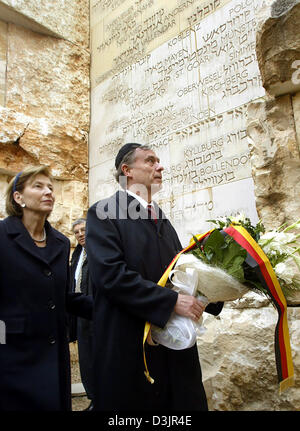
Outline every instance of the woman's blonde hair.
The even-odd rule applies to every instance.
[[[16,216],[21,218],[23,214],[22,208],[14,199],[13,194],[15,191],[22,192],[24,188],[27,181],[31,179],[34,180],[36,176],[40,174],[44,175],[52,180],[52,178],[48,167],[44,166],[39,166],[35,167],[28,167],[11,179],[8,185],[6,192],[6,211],[9,216]]]

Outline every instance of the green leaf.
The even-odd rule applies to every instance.
[[[203,247],[205,253],[209,260],[215,264],[218,262],[222,262],[223,258],[223,252],[222,245],[223,247],[225,241],[223,236],[220,232],[219,230],[215,229],[209,236],[205,243]]]
[[[193,235],[193,240],[194,238],[195,243],[200,251],[202,251],[201,244],[201,243],[197,238],[197,237]]]
[[[236,256],[235,258],[230,261],[232,263],[226,268],[226,272],[242,283],[245,281],[244,275],[243,264],[245,260],[244,257],[240,256]]]
[[[214,258],[214,254],[211,250],[207,250],[209,251],[206,251],[205,255],[209,263],[213,264],[214,262],[213,263]]]
[[[224,254],[223,264],[226,269],[229,268],[232,264],[233,260],[237,257],[241,257],[241,261],[240,265],[242,265],[247,256],[247,251],[241,247],[238,243],[230,238],[228,240],[228,246],[226,254]]]
[[[209,263],[207,259],[206,258],[205,254],[200,250],[197,247],[195,250],[194,248],[191,252],[195,257],[199,259],[204,261],[205,263]]]
[[[253,278],[252,287],[253,288],[260,291],[264,291],[260,283],[255,284],[257,277],[256,273],[245,263],[247,256],[247,251],[242,247],[230,236],[224,236],[218,229],[214,229],[204,242],[200,242],[194,235],[193,237],[197,247],[196,247],[191,251],[193,255],[202,260],[207,264],[215,266],[222,269],[241,283],[245,283],[245,279],[250,284],[249,278],[252,282]]]
[[[234,268],[236,267],[229,268],[231,269],[226,272],[233,277],[235,279],[241,283],[244,283],[245,279],[244,278],[244,272],[242,267],[238,266],[239,267]]]

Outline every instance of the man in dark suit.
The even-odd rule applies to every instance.
[[[82,383],[85,389],[88,399],[91,400],[90,404],[86,410],[93,410],[93,386],[92,363],[92,343],[93,339],[92,332],[92,321],[83,318],[72,316],[71,321],[71,340],[74,342],[77,338],[78,346],[79,364]],[[72,288],[73,292],[79,292],[92,297],[92,290],[90,281],[88,263],[85,248],[86,219],[82,218],[75,221],[72,226],[73,232],[78,243],[72,255],[71,264]]]
[[[124,190],[118,192],[109,198],[94,204],[88,211],[86,244],[94,293],[95,389],[95,410],[140,411],[171,410],[207,410],[207,402],[202,382],[201,369],[196,345],[186,350],[172,350],[160,345],[145,344],[145,352],[150,375],[154,380],[153,385],[147,381],[144,371],[143,344],[144,324],[148,322],[163,328],[173,312],[197,321],[204,311],[205,305],[192,296],[179,294],[170,289],[161,287],[157,283],[173,258],[182,248],[176,232],[161,210],[152,199],[153,194],[161,188],[163,168],[158,157],[149,147],[136,144],[127,144],[120,149],[115,161],[116,177]],[[219,314],[223,304],[210,305],[212,314]]]

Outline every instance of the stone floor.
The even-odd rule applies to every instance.
[[[90,403],[90,400],[85,396],[72,396],[72,411],[82,411],[88,407]]]
[[[72,384],[81,383],[80,373],[78,360],[78,356],[77,343],[70,343],[69,347],[70,347],[71,370],[71,380]],[[90,403],[90,401],[86,396],[85,394],[72,394],[72,410],[75,411],[82,411],[87,408]]]

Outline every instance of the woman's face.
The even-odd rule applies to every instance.
[[[42,174],[38,174],[35,178],[29,178],[25,183],[24,188],[22,192],[15,192],[14,198],[19,205],[25,204],[25,207],[23,207],[23,213],[30,211],[32,212],[49,215],[53,208],[55,200],[53,189],[53,185],[51,179],[46,176]]]

